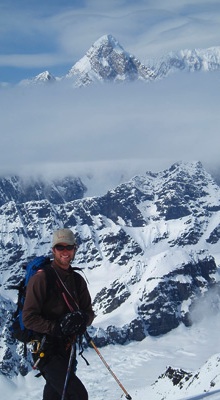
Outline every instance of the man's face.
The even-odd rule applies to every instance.
[[[58,244],[52,249],[54,257],[54,261],[55,261],[57,265],[64,269],[68,269],[71,262],[74,258],[76,250],[76,248],[75,246],[71,246],[66,243],[63,242]]]

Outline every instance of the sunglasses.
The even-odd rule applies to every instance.
[[[75,246],[77,245],[66,245],[66,246],[64,245],[58,244],[54,246],[56,250],[61,251],[66,250],[70,251],[75,249],[75,251],[77,247]]]

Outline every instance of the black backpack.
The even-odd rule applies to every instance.
[[[24,343],[30,342],[34,337],[34,333],[30,330],[25,327],[22,320],[22,312],[25,299],[27,285],[31,277],[36,274],[37,271],[41,270],[45,270],[47,282],[48,287],[55,284],[55,279],[54,272],[50,265],[51,261],[49,257],[40,256],[35,258],[31,261],[24,267],[26,271],[25,276],[18,286],[11,286],[10,289],[17,289],[18,291],[17,308],[13,315],[12,322],[10,327],[10,331],[13,338]]]

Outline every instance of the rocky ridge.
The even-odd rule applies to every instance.
[[[96,83],[107,83],[112,82],[117,83],[138,81],[149,82],[164,78],[175,71],[186,71],[190,72],[203,71],[215,71],[220,69],[220,47],[213,47],[206,49],[187,49],[169,53],[168,55],[157,60],[143,63],[134,56],[125,50],[113,35],[108,34],[101,37],[95,42],[81,59],[74,64],[66,74],[60,77],[55,77],[48,71],[43,72],[31,79],[27,79],[20,82],[23,85],[35,84],[39,83],[66,82],[76,88],[90,85]]]
[[[189,326],[193,323],[192,314],[193,307],[213,289],[219,292],[219,249],[220,229],[219,224],[220,200],[220,188],[199,162],[194,163],[176,163],[166,170],[159,173],[148,172],[144,175],[139,175],[109,191],[101,197],[82,197],[85,189],[80,179],[75,186],[70,178],[59,183],[59,196],[50,201],[50,197],[44,198],[49,189],[33,191],[33,197],[38,193],[42,193],[37,199],[31,200],[15,191],[5,194],[1,191],[0,219],[1,223],[1,296],[1,344],[2,348],[1,369],[6,375],[12,376],[20,371],[23,375],[27,372],[29,364],[21,358],[20,346],[11,339],[8,331],[9,319],[12,311],[15,307],[16,293],[9,290],[10,285],[20,282],[23,273],[21,267],[28,259],[41,254],[50,255],[51,237],[53,230],[62,226],[70,227],[75,232],[79,246],[74,263],[83,268],[88,279],[95,310],[97,316],[90,331],[99,347],[113,342],[123,344],[133,340],[141,340],[148,335],[158,336],[166,333],[182,324]],[[66,193],[69,187],[68,200],[60,197],[60,193]]]

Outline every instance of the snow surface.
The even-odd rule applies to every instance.
[[[156,338],[148,337],[141,342],[133,342],[125,346],[112,345],[99,349],[106,362],[126,391],[135,400],[142,400],[146,399],[155,400],[163,399],[178,400],[196,400],[209,398],[211,400],[220,398],[220,379],[218,375],[220,368],[216,361],[219,349],[219,335],[220,321],[215,316],[210,316],[188,328],[182,326],[165,335]],[[88,367],[82,358],[78,356],[78,375],[86,386],[89,393],[89,398],[93,400],[116,400],[126,398],[125,393],[101,360],[93,348],[85,349],[84,354],[90,365]],[[13,396],[13,400],[41,400],[42,394],[45,379],[35,377],[35,371],[31,371],[25,378],[19,376],[12,381],[0,375],[1,400],[5,400]],[[168,366],[175,368],[181,368],[185,371],[194,373],[201,368],[201,379],[186,390],[173,386],[170,381],[162,380],[156,386],[152,385]],[[210,381],[215,378],[215,385],[210,389]],[[208,368],[202,366],[209,360]]]

